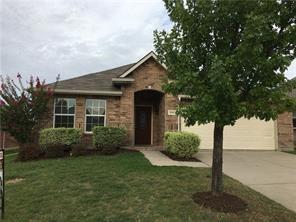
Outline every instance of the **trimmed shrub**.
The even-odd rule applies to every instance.
[[[33,143],[23,143],[25,144],[20,144],[19,152],[18,154],[18,158],[20,161],[24,161],[37,159],[41,156],[43,152],[42,151],[38,145]]]
[[[45,149],[45,157],[51,158],[64,157],[69,155],[69,149],[63,144],[58,143],[55,143],[51,144],[46,144]]]
[[[87,153],[87,149],[84,147],[86,146],[80,143],[72,145],[71,154],[69,155],[73,156],[77,156],[84,155]]]
[[[126,138],[127,134],[127,132],[125,128],[113,127],[108,127],[97,126],[92,129],[93,134],[93,145],[100,150],[105,154],[111,154],[115,152],[122,144]]]
[[[198,152],[198,149],[200,144],[200,140],[198,136],[192,133],[184,132],[166,132],[165,135],[165,147],[168,152],[178,157],[186,158],[190,158],[194,154]]]
[[[71,145],[79,143],[82,135],[81,129],[71,128],[47,128],[49,129],[43,129],[42,131],[41,129],[39,142],[41,146],[45,146],[55,144],[61,144],[67,146],[71,146]]]

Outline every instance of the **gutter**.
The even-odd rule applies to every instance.
[[[134,79],[132,78],[112,78],[112,82],[116,84],[119,84],[130,83],[134,82]]]
[[[56,94],[67,94],[84,95],[96,95],[113,96],[121,96],[123,93],[120,91],[97,91],[81,90],[75,90],[59,89],[55,89],[53,93]]]

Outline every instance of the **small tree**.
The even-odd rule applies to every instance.
[[[286,94],[295,87],[295,83],[285,78],[284,72],[295,57],[296,31],[296,1],[274,0],[233,1],[229,0],[220,1],[212,0],[199,0],[173,1],[165,0],[165,6],[173,23],[173,27],[170,32],[162,31],[155,31],[155,47],[160,60],[167,66],[169,81],[163,86],[166,91],[175,95],[185,94],[191,97],[192,102],[179,108],[178,113],[184,117],[187,125],[200,124],[214,123],[214,135],[212,177],[212,194],[219,194],[223,191],[222,178],[223,128],[227,125],[234,125],[237,119],[242,117],[249,118],[255,117],[264,120],[276,119],[278,114],[293,107],[296,102]]]
[[[42,126],[43,121],[47,114],[48,108],[48,103],[51,98],[53,94],[53,90],[55,86],[52,89],[45,85],[45,81],[41,82],[38,77],[35,80],[31,77],[27,87],[24,87],[20,73],[17,75],[18,81],[17,85],[8,75],[5,79],[1,76],[1,82],[2,82],[0,91],[1,103],[0,113],[1,117],[1,126],[2,130],[9,132],[17,141],[20,145],[20,149],[25,144],[38,143],[38,139],[39,131]]]

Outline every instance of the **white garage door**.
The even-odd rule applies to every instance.
[[[275,141],[275,121],[263,121],[253,118],[249,120],[243,118],[238,120],[234,126],[226,126],[224,129],[224,149],[230,149],[253,150],[276,150]],[[185,126],[183,119],[181,121],[181,130],[194,133],[198,135],[201,139],[200,149],[213,149],[213,133],[214,125],[213,123],[204,125],[196,125],[188,127]]]

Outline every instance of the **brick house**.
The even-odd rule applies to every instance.
[[[48,127],[72,127],[81,128],[84,132],[84,140],[87,144],[91,138],[91,130],[94,125],[116,126],[125,127],[128,132],[128,140],[125,144],[129,146],[140,145],[146,145],[161,146],[163,141],[163,135],[166,130],[178,130],[178,118],[174,113],[179,99],[164,93],[161,86],[163,81],[166,77],[166,69],[157,60],[155,55],[152,51],[136,63],[126,65],[105,71],[90,74],[59,82],[55,90],[55,98],[52,105],[53,117],[48,123]]]
[[[89,74],[59,82],[55,91],[54,99],[51,103],[52,117],[48,122],[47,127],[70,127],[81,128],[84,133],[83,139],[86,144],[91,144],[91,128],[96,125],[109,126],[118,126],[125,127],[128,132],[127,146],[136,146],[140,145],[157,146],[163,146],[164,131],[175,131],[179,130],[197,133],[201,138],[201,149],[211,149],[213,142],[213,124],[206,124],[208,125],[186,127],[182,118],[177,116],[175,112],[178,105],[182,100],[182,97],[176,97],[164,93],[161,86],[166,77],[166,68],[158,62],[155,54],[151,52],[137,62],[112,69],[100,72]],[[225,129],[224,142],[224,149],[278,150],[279,149],[284,150],[293,149],[294,145],[294,140],[293,127],[296,127],[296,116],[291,113],[284,113],[279,116],[278,120],[265,122],[254,118],[249,120],[243,119],[238,120],[235,126],[228,126]]]

